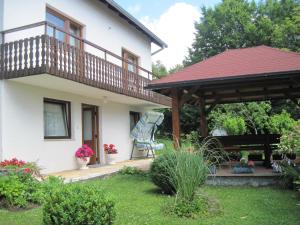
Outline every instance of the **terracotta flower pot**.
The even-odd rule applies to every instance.
[[[115,162],[116,158],[116,154],[105,154],[105,158],[106,164],[111,165],[117,163]]]
[[[90,157],[86,157],[82,158],[77,158],[77,162],[79,166],[79,169],[82,170],[88,169],[87,165],[90,161]]]

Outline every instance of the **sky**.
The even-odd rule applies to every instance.
[[[208,7],[212,7],[222,0],[180,0],[182,1],[174,0],[114,0],[130,13],[165,42],[168,44],[168,48],[151,57],[153,62],[159,60],[169,69],[177,64],[181,64],[184,58],[188,53],[188,47],[190,47],[194,39],[194,34],[195,30],[194,26],[194,22],[199,20],[201,16],[201,7],[205,6]],[[152,47],[152,52],[158,49],[156,45]]]

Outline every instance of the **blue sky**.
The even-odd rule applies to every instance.
[[[185,57],[188,53],[188,49],[191,45],[194,39],[194,35],[195,31],[194,26],[195,21],[199,21],[201,14],[201,6],[211,7],[222,1],[220,0],[151,0],[114,0],[126,10],[143,23],[147,27],[159,37],[168,44],[168,48],[160,52],[151,58],[153,62],[159,60],[169,69],[177,64],[181,64]],[[152,45],[152,52],[158,49],[156,45]]]
[[[144,16],[148,16],[152,18],[156,18],[160,16],[164,11],[172,5],[179,2],[184,2],[195,6],[199,8],[199,9],[203,6],[210,7],[221,1],[222,0],[169,0],[114,0],[125,9],[131,13],[136,17],[139,18]],[[129,10],[132,9],[134,10]]]

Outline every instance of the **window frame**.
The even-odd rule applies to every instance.
[[[128,122],[131,122],[131,116],[133,116],[133,118],[135,125],[133,126],[136,126],[136,125],[140,119],[141,117],[141,112],[131,111],[129,113],[129,117],[130,121]],[[131,132],[134,127],[131,129],[131,126],[130,128],[130,132]]]
[[[125,48],[122,48],[122,60],[123,58],[122,64],[122,68],[125,69],[130,72],[138,74],[139,72],[139,67],[140,57],[137,55],[133,53]],[[128,64],[130,63],[127,62],[129,57],[130,56],[135,59],[133,64],[134,64],[136,65],[132,65],[134,69],[134,71],[130,71],[128,68]]]
[[[45,117],[43,121],[44,134],[44,138],[45,140],[58,139],[71,139],[71,103],[70,101],[58,100],[59,99],[44,98],[43,101],[43,110],[45,106],[45,103],[53,104],[64,105],[66,110],[66,115],[67,119],[66,123],[67,127],[67,135],[65,136],[46,136],[45,133],[45,125],[46,127],[45,121]],[[44,117],[44,114],[43,115]]]
[[[47,13],[49,13],[55,16],[64,21],[64,31],[68,33],[72,33],[70,31],[71,25],[78,28],[79,32],[79,37],[78,35],[74,35],[77,36],[79,38],[83,39],[83,32],[84,26],[68,16],[65,15],[59,12],[51,7],[47,6],[46,9],[46,16],[47,18]],[[70,35],[64,33],[64,42],[70,45]],[[83,46],[82,42],[79,42],[79,46],[75,45],[74,47],[80,47],[82,50]],[[77,41],[79,41],[78,39]]]

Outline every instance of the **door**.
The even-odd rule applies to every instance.
[[[99,132],[98,126],[99,122],[98,115],[98,107],[96,106],[82,104],[82,132],[83,144],[87,144],[93,150],[95,154],[91,157],[89,165],[100,163],[99,152]]]

